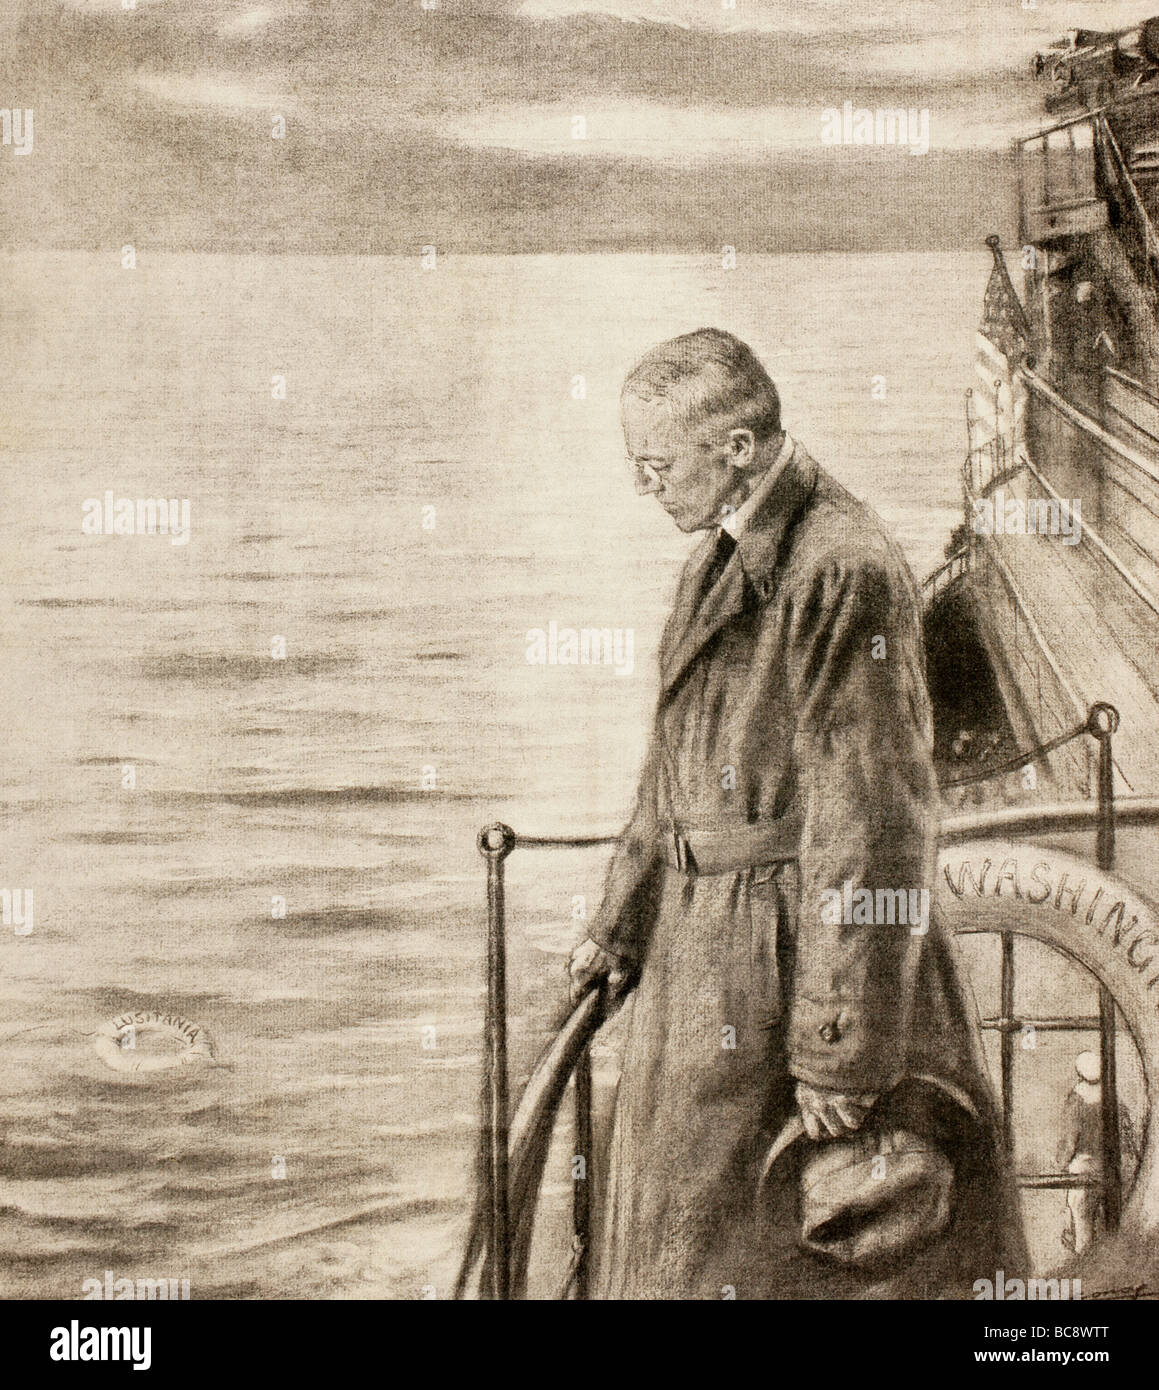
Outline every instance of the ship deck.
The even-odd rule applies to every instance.
[[[1115,742],[1115,764],[1121,779],[1120,790],[1138,795],[1159,790],[1159,616],[1141,603],[1087,544],[1064,545],[1059,537],[1017,535],[988,537],[987,544],[995,547],[1016,589],[1016,606],[1032,616],[1055,664],[1083,708],[1101,699],[1116,706],[1122,721]],[[988,642],[990,658],[1032,704],[1037,697],[1035,672],[1022,656],[1022,649]]]

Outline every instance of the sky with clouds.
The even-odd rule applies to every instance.
[[[1028,77],[1030,57],[1073,26],[1119,29],[1159,11],[1159,2],[883,0],[861,7],[833,0],[663,0],[426,0],[277,0],[134,0],[3,0],[0,97],[36,110],[36,157],[6,162],[8,235],[18,242],[86,246],[150,239],[159,245],[230,249],[404,250],[437,238],[473,250],[658,248],[709,236],[714,212],[751,234],[830,249],[849,240],[890,244],[974,238],[1012,135],[1032,126],[1044,91]],[[930,153],[918,160],[895,151],[822,148],[822,111],[848,100],[856,105],[929,109]],[[862,201],[861,231],[847,213],[850,198]],[[273,116],[285,116],[286,139],[271,139]]]

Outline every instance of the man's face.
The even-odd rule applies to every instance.
[[[641,495],[654,495],[679,528],[686,533],[720,524],[738,487],[739,470],[751,458],[752,436],[748,430],[733,430],[722,437],[707,430],[699,434],[673,421],[670,407],[663,401],[645,401],[629,395],[622,402],[622,419],[628,455],[636,470],[636,491]]]

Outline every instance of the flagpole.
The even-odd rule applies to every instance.
[[[968,446],[966,464],[963,476],[963,514],[967,516],[969,509],[968,503],[969,491],[976,490],[975,477],[975,462],[974,455],[972,405],[973,392],[971,388],[967,388],[965,394],[965,411]]]
[[[1020,299],[1011,279],[1000,244],[1000,237],[996,234],[990,234],[985,240],[992,253],[996,269],[1010,297],[1012,307],[1019,320],[1019,331],[1028,342],[1031,337],[1031,328]]]

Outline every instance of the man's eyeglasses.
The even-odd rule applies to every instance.
[[[659,486],[663,480],[663,475],[671,465],[667,464],[657,465],[651,462],[634,459],[630,455],[627,460],[629,467],[633,470],[635,484],[638,491]]]

